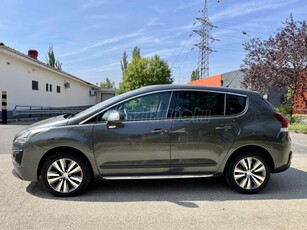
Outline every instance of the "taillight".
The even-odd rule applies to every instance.
[[[281,123],[281,127],[280,132],[286,132],[290,131],[288,129],[288,121],[282,114],[278,113],[275,113],[273,114],[276,119]]]

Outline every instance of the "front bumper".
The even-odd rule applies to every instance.
[[[19,175],[15,170],[14,168],[12,171],[13,176],[15,176],[17,178],[22,180],[22,179]]]
[[[26,181],[37,181],[38,179],[38,171],[39,163],[45,152],[45,150],[29,142],[23,145],[22,145],[18,143],[13,143],[12,154],[12,162],[14,170],[13,169],[13,174],[19,178]]]

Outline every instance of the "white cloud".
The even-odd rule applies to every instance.
[[[99,6],[105,2],[102,0],[87,0],[80,6],[85,9],[90,9],[95,8]]]
[[[181,10],[192,7],[196,6],[200,6],[198,7],[201,8],[203,7],[203,1],[197,1],[193,0],[195,1],[190,1],[186,3],[187,2],[181,1],[180,1],[179,5],[176,9],[175,7],[176,12],[177,10]]]
[[[158,23],[159,19],[158,17],[153,17],[155,18],[151,18],[147,23],[147,26],[153,26],[160,25],[164,25],[164,24],[159,22]]]
[[[176,47],[172,48],[158,49],[153,49],[148,52],[145,54],[143,55],[146,57],[151,57],[157,54],[161,57],[165,59],[165,58],[177,55],[180,52],[181,48],[182,47]]]
[[[263,10],[270,9],[270,10],[282,7],[291,4],[298,0],[289,1],[287,0],[267,0],[265,1],[248,1],[245,3],[233,4],[221,12],[216,14],[212,16],[210,16],[210,20],[212,21],[216,21],[220,20],[233,18],[244,15],[252,13]]]
[[[152,10],[160,15],[164,13],[165,11],[165,9],[157,5],[150,5],[149,8],[152,9]]]
[[[63,57],[75,55],[88,51],[88,50],[96,48],[107,45],[117,43],[123,40],[130,38],[138,37],[143,35],[144,29],[141,29],[134,32],[127,34],[117,36],[112,38],[106,39],[102,41],[99,41],[90,45],[84,47],[76,51],[69,52],[60,54],[59,57]]]

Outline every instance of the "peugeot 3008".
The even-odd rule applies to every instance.
[[[41,180],[49,192],[57,196],[72,196],[85,190],[91,180],[157,179],[170,178],[182,178],[211,177],[224,175],[229,185],[239,192],[248,194],[255,193],[261,190],[267,185],[271,173],[281,172],[290,167],[292,155],[287,120],[272,107],[259,93],[246,90],[213,87],[191,86],[160,85],[146,87],[111,98],[75,115],[62,115],[36,123],[17,134],[13,142],[12,158],[14,167],[14,174],[18,175],[22,180],[33,181]]]

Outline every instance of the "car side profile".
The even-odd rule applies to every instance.
[[[77,114],[63,115],[41,121],[30,126],[18,133],[13,141],[12,158],[14,169],[14,174],[23,180],[34,181],[41,179],[49,192],[57,196],[70,196],[75,195],[85,190],[91,180],[159,179],[170,178],[187,178],[225,176],[229,185],[239,192],[250,194],[258,192],[266,186],[272,173],[276,173],[284,171],[290,167],[292,155],[287,120],[272,107],[259,93],[251,91],[218,87],[191,86],[185,85],[159,85],[145,87],[111,98]]]

